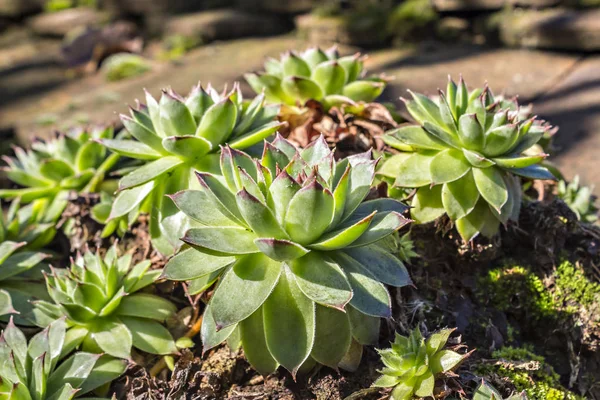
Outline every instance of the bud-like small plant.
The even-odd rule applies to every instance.
[[[113,204],[108,221],[121,217],[139,209],[144,200],[151,197],[148,207],[151,219],[150,232],[155,248],[164,254],[172,254],[180,245],[179,239],[188,226],[182,215],[165,196],[198,185],[193,174],[194,170],[218,172],[220,146],[227,143],[234,149],[244,149],[260,142],[275,132],[282,124],[274,120],[279,108],[275,106],[265,106],[265,96],[260,95],[250,101],[244,101],[237,83],[231,92],[220,94],[210,86],[205,90],[199,85],[195,86],[187,97],[183,98],[171,90],[165,90],[158,101],[147,93],[146,104],[131,110],[131,116],[121,115],[124,126],[135,140],[102,140],[105,146],[116,153],[144,161],[142,165],[129,171],[119,182],[119,192]]]
[[[542,153],[533,155],[523,153],[537,143],[550,128],[533,118],[522,120],[516,106],[506,106],[506,100],[497,100],[487,86],[483,90],[477,89],[469,92],[462,78],[457,85],[450,78],[446,93],[440,92],[437,101],[411,91],[413,99],[405,101],[408,111],[418,124],[403,126],[386,134],[383,138],[386,144],[402,152],[388,159],[381,172],[394,180],[397,187],[417,188],[411,204],[411,215],[419,223],[431,222],[445,213],[454,222],[463,240],[469,241],[479,234],[490,237],[497,233],[499,225],[518,218],[521,203],[522,191],[519,177],[534,179],[554,179],[553,175],[541,163],[547,155]]]
[[[527,395],[523,392],[519,394],[514,394],[506,398],[505,398],[492,386],[483,379],[481,383],[475,391],[473,395],[472,400],[528,400]]]
[[[374,382],[373,387],[392,388],[391,395],[391,400],[410,400],[414,397],[425,398],[434,396],[435,379],[442,377],[458,366],[469,354],[463,355],[444,348],[449,337],[453,330],[445,329],[435,333],[425,340],[417,327],[412,331],[408,337],[402,336],[397,333],[394,341],[389,349],[377,350],[385,367],[379,371],[383,375]]]
[[[15,148],[15,157],[3,157],[8,166],[4,170],[8,179],[23,187],[18,189],[0,189],[0,198],[14,199],[19,197],[21,202],[26,203],[35,202],[37,213],[45,213],[40,209],[48,209],[47,214],[59,217],[67,204],[67,195],[69,191],[86,192],[95,192],[101,189],[105,176],[113,167],[119,159],[118,155],[111,154],[101,145],[93,140],[113,138],[113,128],[98,128],[90,131],[82,130],[74,130],[64,134],[59,134],[54,138],[45,141],[39,140],[34,142],[28,151],[21,148]]]
[[[67,333],[67,326],[64,319],[58,319],[33,337],[28,343],[24,334],[10,321],[0,337],[0,399],[21,400],[69,400],[89,393],[123,374],[127,367],[127,361],[116,359],[107,355],[77,352],[69,356],[73,349],[71,339]]]
[[[23,318],[31,309],[30,299],[34,298],[42,298],[45,291],[40,270],[41,262],[49,256],[40,252],[28,251],[23,251],[27,246],[27,242],[2,241],[0,245],[0,316],[5,316],[9,314],[18,314],[17,320],[19,324],[32,324]],[[0,320],[5,321],[8,317],[0,317]]]
[[[36,323],[41,326],[45,326],[52,321],[65,316],[69,327],[68,334],[74,348],[81,346],[82,350],[97,353],[104,353],[121,358],[130,358],[131,347],[155,354],[168,354],[176,352],[175,344],[169,331],[161,324],[176,311],[176,307],[169,301],[161,297],[146,293],[135,293],[154,282],[162,272],[162,269],[149,270],[151,262],[146,260],[131,267],[131,253],[118,258],[116,245],[109,250],[104,258],[90,252],[76,258],[72,263],[70,268],[65,270],[53,269],[51,274],[46,275],[47,290],[53,302],[37,301],[33,312]]]
[[[20,199],[15,199],[11,203],[7,211],[0,218],[0,242],[8,241],[19,242],[25,242],[23,247],[19,250],[36,250],[41,248],[51,242],[56,233],[55,221],[60,217],[60,210],[54,210],[35,207],[35,204],[29,204],[21,207]]]
[[[263,72],[245,74],[245,78],[256,93],[264,92],[268,101],[274,103],[292,105],[303,104],[308,100],[316,100],[322,103],[327,109],[333,105],[357,102],[372,102],[382,93],[385,86],[385,80],[372,77],[365,78],[363,59],[359,53],[351,56],[340,57],[335,46],[324,51],[317,47],[308,49],[302,53],[290,52],[283,54],[280,60],[270,58],[265,63]]]
[[[270,374],[280,365],[295,374],[303,363],[317,362],[336,368],[351,347],[362,349],[360,345],[377,343],[380,318],[391,317],[391,301],[384,284],[400,287],[411,283],[402,260],[377,243],[410,222],[401,215],[407,207],[392,199],[363,200],[369,194],[377,161],[372,161],[370,152],[336,162],[330,149],[322,137],[303,150],[299,150],[279,135],[272,143],[265,142],[262,158],[258,160],[229,147],[224,148],[221,157],[222,177],[198,172],[201,189],[179,192],[171,197],[179,209],[204,226],[188,230],[182,240],[191,246],[171,259],[165,269],[166,278],[177,280],[200,280],[204,287],[219,278],[219,283],[205,311],[201,332],[204,351],[221,343],[238,330],[244,352],[250,363],[262,374]]]
[[[580,221],[590,223],[594,223],[598,221],[598,209],[595,204],[596,200],[596,196],[593,195],[593,187],[580,185],[579,177],[577,174],[569,184],[563,180],[559,181],[557,187],[557,196],[566,203],[569,207],[577,216]]]

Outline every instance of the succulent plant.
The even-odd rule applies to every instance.
[[[469,92],[462,78],[457,85],[450,78],[446,94],[441,91],[437,102],[423,95],[411,92],[413,99],[406,101],[407,109],[419,125],[403,126],[386,134],[383,139],[388,145],[402,151],[387,160],[380,173],[395,180],[395,186],[417,188],[412,201],[411,215],[419,223],[426,223],[446,214],[454,221],[461,236],[465,241],[469,241],[479,234],[490,237],[497,232],[500,224],[516,219],[519,214],[522,194],[519,177],[534,179],[554,179],[553,175],[540,163],[547,154],[527,155],[521,154],[532,146],[551,128],[534,119],[520,120],[517,111],[502,109],[501,102],[497,101],[488,87]]]
[[[468,355],[463,355],[444,348],[449,337],[453,330],[445,329],[432,334],[425,341],[418,327],[412,331],[408,337],[402,336],[396,333],[394,341],[389,349],[377,350],[385,367],[379,371],[382,375],[374,382],[373,387],[393,388],[391,392],[391,400],[408,400],[416,396],[420,398],[433,397],[436,378],[442,376],[458,366]]]
[[[268,101],[274,103],[292,105],[302,104],[311,99],[322,102],[327,109],[333,105],[357,102],[372,102],[381,94],[385,86],[385,80],[378,78],[364,76],[364,60],[358,53],[351,56],[339,57],[336,47],[324,51],[319,48],[310,48],[301,53],[289,52],[283,54],[280,60],[269,58],[265,63],[263,72],[245,74],[246,80],[256,93],[264,92]]]
[[[598,209],[595,204],[596,198],[592,193],[593,191],[593,187],[585,186],[580,185],[580,179],[577,174],[569,184],[563,180],[559,181],[557,187],[557,194],[559,198],[563,200],[576,215],[578,219],[584,222],[591,223],[598,221]]]
[[[111,210],[109,221],[127,214],[136,209],[148,196],[152,196],[149,206],[151,219],[150,232],[155,246],[162,254],[172,254],[180,245],[179,239],[187,227],[182,215],[165,196],[198,185],[193,176],[194,170],[205,171],[218,171],[220,145],[227,143],[234,149],[248,148],[274,133],[281,124],[274,120],[279,107],[265,105],[264,95],[260,95],[249,102],[244,100],[237,84],[230,93],[218,94],[210,85],[206,91],[198,84],[185,99],[170,90],[164,91],[159,102],[150,95],[146,95],[147,106],[141,106],[131,110],[131,117],[122,115],[121,118],[127,130],[137,140],[102,140],[105,146],[116,153],[145,161],[144,165],[130,171],[119,181],[119,192]]]
[[[481,383],[475,391],[473,395],[472,400],[527,400],[528,398],[524,392],[519,394],[515,394],[510,396],[505,399],[497,390],[483,379]]]
[[[3,241],[0,245],[0,316],[10,314],[19,314],[17,318],[19,324],[32,324],[22,317],[31,310],[31,305],[29,301],[33,298],[44,298],[44,289],[40,267],[42,261],[49,256],[40,252],[26,251],[18,251],[23,249],[27,243],[23,242]],[[0,318],[0,320],[6,320],[6,318]]]
[[[35,208],[35,204],[29,204],[25,206],[21,206],[19,198],[12,201],[7,211],[0,220],[0,242],[8,241],[21,242],[25,242],[24,246],[20,250],[34,250],[39,249],[51,242],[56,233],[55,222],[60,216],[60,210],[42,209]]]
[[[104,192],[100,194],[100,202],[92,207],[91,214],[92,219],[104,226],[101,233],[101,238],[106,238],[116,232],[118,236],[122,237],[129,229],[130,226],[138,219],[140,212],[140,208],[135,208],[127,214],[109,220],[112,207],[115,200],[115,196]]]
[[[0,198],[6,198],[10,199],[19,198],[24,203],[35,202],[37,213],[59,216],[67,203],[67,193],[72,190],[80,192],[95,192],[101,189],[105,175],[116,163],[120,159],[118,155],[111,154],[101,145],[93,140],[113,137],[113,128],[98,128],[90,131],[80,130],[71,131],[65,134],[58,134],[55,138],[45,141],[35,141],[31,146],[31,150],[27,151],[21,148],[15,148],[15,157],[3,157],[8,165],[4,170],[9,179],[24,188],[0,190]]]
[[[0,338],[0,398],[19,400],[67,400],[93,391],[119,377],[127,369],[127,362],[105,355],[77,352],[64,359],[73,350],[64,319],[59,319],[37,334],[28,343],[25,335],[10,321]]]
[[[169,354],[177,351],[171,333],[160,323],[177,311],[175,306],[169,301],[161,297],[146,293],[136,293],[156,280],[161,273],[161,269],[149,270],[151,262],[146,260],[131,267],[132,254],[117,257],[116,245],[109,250],[104,258],[90,252],[77,256],[69,269],[63,270],[53,269],[51,274],[45,274],[47,289],[52,301],[38,301],[34,303],[33,317],[39,326],[46,326],[52,321],[65,316],[68,327],[68,334],[74,348],[81,345],[83,350],[95,353],[102,353],[121,358],[130,358],[131,347],[154,354]]]
[[[151,70],[152,68],[150,61],[138,54],[126,53],[119,53],[109,56],[102,64],[101,70],[108,81],[117,81],[142,75]]]
[[[187,231],[182,240],[191,246],[171,259],[165,268],[165,277],[175,280],[199,280],[195,288],[205,288],[219,278],[219,283],[205,311],[201,333],[205,351],[224,341],[238,328],[246,357],[261,374],[271,373],[280,365],[295,374],[303,363],[315,361],[336,368],[349,349],[353,340],[364,345],[377,342],[380,317],[389,318],[391,314],[390,297],[383,283],[398,287],[411,283],[402,261],[377,243],[409,222],[401,213],[407,208],[393,199],[378,199],[363,202],[370,190],[377,161],[372,161],[370,151],[336,162],[330,149],[322,137],[301,151],[279,135],[272,143],[265,142],[263,155],[260,161],[230,147],[224,147],[221,157],[222,178],[206,173],[197,173],[202,189],[179,192],[171,197],[184,214],[204,225]]]

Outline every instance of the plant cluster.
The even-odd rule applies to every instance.
[[[265,72],[249,73],[245,74],[245,78],[256,93],[264,92],[268,101],[275,103],[291,105],[303,104],[308,100],[315,100],[323,103],[326,109],[334,105],[357,102],[372,102],[381,94],[385,86],[385,81],[377,77],[364,77],[364,64],[360,54],[349,56],[340,57],[336,48],[332,47],[326,51],[319,48],[311,48],[301,53],[289,52],[283,54],[279,60],[271,58],[266,61],[264,66]]]
[[[521,120],[518,112],[503,106],[504,101],[496,100],[489,87],[469,91],[462,77],[457,85],[450,78],[446,93],[440,91],[438,100],[433,100],[423,95],[411,92],[412,100],[405,100],[407,109],[418,124],[403,126],[386,134],[383,141],[400,152],[387,160],[380,173],[384,176],[395,179],[394,186],[417,189],[411,202],[411,216],[419,223],[430,222],[445,214],[454,222],[461,237],[466,241],[470,241],[479,234],[490,237],[497,233],[499,225],[518,218],[521,204],[522,191],[519,177],[534,179],[554,179],[553,175],[540,164],[547,154],[526,155],[522,154],[540,140],[549,127],[533,119]]]
[[[104,355],[81,352],[70,354],[73,349],[64,319],[58,319],[33,337],[28,342],[23,332],[16,327],[11,320],[0,337],[0,398],[20,400],[68,400],[91,392],[119,377],[126,370],[127,362]]]
[[[514,394],[506,398],[505,398],[492,386],[486,381],[482,381],[481,383],[473,395],[472,400],[527,400],[528,398],[524,391],[519,394]]]
[[[385,388],[392,388],[390,400],[410,400],[416,396],[420,398],[433,397],[436,379],[441,378],[459,365],[468,355],[462,355],[454,351],[444,348],[453,330],[445,329],[430,335],[427,339],[423,338],[419,328],[415,328],[408,337],[396,334],[390,349],[377,350],[385,367],[379,371],[383,375],[374,382],[373,386]]]
[[[181,212],[204,225],[187,231],[182,240],[192,247],[171,259],[164,272],[167,278],[177,280],[202,279],[203,283],[219,278],[220,282],[208,305],[203,322],[202,337],[205,351],[222,342],[238,328],[246,357],[259,372],[267,375],[281,365],[295,374],[308,358],[335,369],[349,349],[353,339],[362,344],[371,344],[377,335],[380,317],[391,317],[390,297],[383,283],[399,287],[411,283],[401,260],[377,243],[409,222],[401,214],[406,207],[393,199],[364,200],[369,193],[376,165],[369,152],[336,162],[323,137],[301,151],[279,135],[272,143],[266,142],[261,160],[226,146],[221,155],[221,178],[207,173],[197,173],[201,189],[180,192],[171,197]]]
[[[584,222],[590,223],[594,223],[598,221],[598,209],[596,205],[596,196],[592,195],[593,187],[580,185],[579,177],[577,174],[569,184],[563,180],[559,181],[557,187],[557,196],[567,204],[572,211],[576,214],[578,219]]]
[[[46,141],[36,141],[29,152],[17,147],[14,157],[6,157],[8,178],[21,187],[0,190],[0,198],[13,200],[0,224],[0,315],[16,314],[14,321],[46,328],[27,342],[11,322],[0,339],[0,398],[65,400],[92,391],[120,375],[129,361],[142,352],[166,356],[160,361],[172,366],[178,348],[194,345],[189,338],[199,331],[204,352],[226,341],[233,347],[241,346],[248,361],[261,374],[273,373],[280,365],[295,375],[316,365],[356,370],[364,345],[378,345],[381,318],[392,318],[391,299],[387,286],[400,287],[412,284],[405,264],[417,255],[408,233],[397,232],[409,223],[407,206],[390,196],[385,197],[376,177],[396,185],[388,192],[398,197],[412,192],[410,212],[416,223],[425,223],[447,214],[466,243],[478,235],[493,236],[501,225],[518,218],[522,197],[522,179],[552,179],[552,175],[541,163],[547,155],[530,153],[550,127],[530,117],[515,103],[493,95],[488,87],[469,91],[462,79],[435,100],[415,93],[406,106],[416,122],[385,133],[385,146],[359,153],[336,153],[332,142],[316,134],[301,148],[277,133],[284,125],[281,106],[313,104],[324,114],[341,105],[351,114],[391,115],[388,110],[367,105],[378,97],[386,83],[382,79],[365,76],[361,55],[340,57],[335,49],[312,48],[300,53],[290,52],[265,64],[266,72],[245,75],[258,96],[245,100],[237,83],[230,92],[197,86],[184,98],[168,88],[158,100],[147,93],[145,102],[121,117],[125,130],[115,136],[112,128],[70,132]],[[133,265],[131,253],[120,256],[117,246],[74,255],[69,268],[51,268],[43,273],[46,248],[52,241],[70,194],[99,193],[100,202],[91,209],[92,219],[105,225],[101,237],[126,234],[142,213],[149,213],[149,233],[154,250],[170,258],[163,271],[147,259]],[[433,396],[436,379],[447,377],[466,356],[445,347],[452,330],[443,330],[424,338],[417,328],[407,338],[397,334],[391,348],[379,351],[385,367],[374,386],[390,388],[393,400]],[[512,275],[529,276],[524,286],[535,302],[551,308],[561,301],[565,307],[597,301],[597,285],[575,285],[576,271],[564,267],[556,277],[557,292],[539,299],[541,281],[524,269],[515,269]],[[152,285],[160,279],[188,282],[183,289],[206,302],[202,316],[195,319],[190,332],[177,342],[164,322],[176,318],[177,307],[169,300],[154,293]],[[491,284],[500,285],[507,273],[503,270],[490,273]],[[492,388],[482,384],[480,395],[498,396]]]

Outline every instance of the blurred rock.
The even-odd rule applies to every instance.
[[[4,16],[14,18],[16,18],[39,11],[41,9],[40,2],[36,0],[0,0],[0,16]]]
[[[456,17],[445,17],[440,19],[436,27],[436,35],[441,39],[445,41],[449,41],[460,40],[468,38],[471,24],[468,19]]]
[[[313,44],[332,43],[339,43],[358,46],[370,47],[379,45],[388,39],[388,35],[387,31],[379,26],[375,28],[368,27],[365,29],[359,25],[349,23],[348,19],[342,16],[328,17],[319,16],[311,14],[305,14],[295,17],[296,26],[301,37]]]
[[[235,0],[235,5],[243,9],[253,11],[261,11],[282,14],[295,14],[310,11],[317,3],[313,0],[295,0],[291,1],[271,0]]]
[[[179,35],[198,40],[205,43],[216,40],[226,40],[251,36],[265,36],[272,35],[284,32],[289,28],[286,23],[279,18],[273,16],[262,14],[253,14],[242,11],[229,9],[221,9],[223,10],[205,11],[171,18],[166,27],[165,32],[166,35]]]
[[[66,35],[62,48],[62,54],[66,64],[70,67],[76,67],[87,63],[92,62],[94,70],[104,59],[111,55],[124,52],[129,53],[141,53],[143,46],[143,40],[140,36],[137,27],[134,23],[125,21],[118,21],[102,28],[89,27],[77,28]]]
[[[515,47],[540,48],[558,50],[593,51],[600,50],[600,9],[586,10],[550,9],[546,10],[515,10],[509,13],[505,13],[500,26],[500,38],[504,44]]]
[[[508,2],[504,0],[433,0],[434,5],[438,11],[446,12],[455,11],[490,11],[502,9]],[[512,5],[516,5],[528,7],[539,8],[547,7],[556,5],[560,3],[560,0],[516,0],[509,3]]]
[[[58,12],[41,14],[33,17],[27,20],[27,24],[34,33],[41,36],[64,37],[70,31],[75,28],[84,27],[92,27],[101,25],[108,18],[105,14],[93,9],[85,7],[66,9]]]

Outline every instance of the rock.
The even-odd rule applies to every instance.
[[[27,23],[31,30],[36,34],[41,36],[64,37],[70,31],[75,28],[86,27],[91,27],[100,25],[107,20],[106,15],[93,9],[85,7],[66,9],[58,12],[41,14],[30,18]]]
[[[504,0],[433,0],[433,3],[437,10],[442,12],[463,11],[490,11],[502,9],[508,3]],[[540,8],[553,6],[559,4],[561,0],[517,0],[509,2],[513,5],[528,7]]]
[[[540,48],[558,50],[595,51],[600,50],[600,9],[584,10],[550,9],[546,10],[517,10],[505,14],[504,18],[500,25],[500,36],[503,43],[515,47]]]
[[[228,9],[221,9],[223,10],[205,11],[171,18],[165,30],[165,35],[179,35],[198,40],[201,42],[210,42],[216,40],[226,40],[251,36],[265,36],[277,34],[286,31],[289,27],[279,18],[263,14],[251,14],[243,11]]]
[[[261,11],[282,14],[296,14],[310,11],[315,5],[315,0],[296,0],[292,1],[270,0],[235,0],[235,5],[243,9],[256,12],[257,11]]]
[[[440,19],[436,27],[436,33],[439,38],[445,41],[459,40],[468,38],[471,26],[470,22],[468,19],[456,17],[445,17]]]
[[[305,14],[296,17],[295,20],[299,35],[307,41],[316,45],[321,45],[324,43],[339,43],[358,46],[370,47],[379,45],[388,39],[388,33],[379,26],[375,29],[350,23],[346,17],[340,16],[331,17],[319,16],[312,14]],[[368,22],[363,20],[364,23]]]
[[[4,16],[12,18],[18,18],[39,11],[41,8],[41,2],[36,0],[0,0],[0,16]]]

